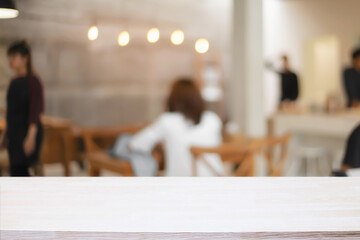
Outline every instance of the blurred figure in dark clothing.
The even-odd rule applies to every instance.
[[[29,45],[24,41],[13,43],[9,48],[7,52],[10,67],[14,73],[13,79],[11,79],[7,94],[6,129],[1,137],[0,144],[1,149],[7,145],[10,163],[10,176],[30,176],[28,168],[34,165],[38,162],[39,158],[40,147],[42,142],[42,129],[41,118],[44,108],[44,100],[42,84],[40,80],[34,73],[32,67],[31,51]]]
[[[343,76],[344,85],[347,96],[347,106],[350,107],[358,107],[360,104],[360,49],[356,49],[352,54],[352,58],[353,66],[349,68],[348,68],[344,71]]]
[[[279,71],[275,69],[272,65],[273,64],[268,63],[267,66],[269,69],[274,71],[280,75],[281,81],[281,99],[280,108],[284,108],[293,107],[299,95],[299,83],[297,74],[292,71],[290,67],[289,60],[289,58],[285,55],[283,56],[282,57],[282,69]]]
[[[349,138],[347,142],[346,150],[345,155],[342,166],[342,171],[347,171],[348,169],[355,168],[360,168],[360,124],[352,133]]]

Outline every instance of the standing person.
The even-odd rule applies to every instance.
[[[348,101],[347,104],[348,107],[358,107],[360,104],[360,49],[356,49],[352,54],[352,56],[353,66],[344,70],[343,77],[344,85]]]
[[[28,168],[36,163],[39,159],[39,152],[42,141],[42,125],[40,119],[44,109],[43,87],[39,78],[34,74],[32,66],[31,50],[28,44],[24,41],[12,43],[7,52],[10,67],[14,73],[14,77],[11,81],[7,93],[6,129],[1,138],[1,147],[7,146],[10,163],[10,176],[30,176]]]
[[[280,75],[281,79],[281,99],[280,108],[282,108],[293,107],[298,98],[299,94],[299,83],[297,74],[292,71],[291,70],[288,56],[284,55],[283,57],[282,55],[282,68],[279,72],[273,68],[272,64],[267,64],[267,67],[272,70],[273,70]]]

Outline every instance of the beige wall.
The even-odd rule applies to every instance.
[[[299,74],[302,81],[309,81],[306,84],[312,79],[306,79],[305,68],[305,51],[307,43],[326,36],[333,36],[337,38],[339,42],[339,56],[337,60],[340,64],[335,72],[341,72],[341,68],[350,63],[350,53],[352,49],[356,44],[360,44],[360,16],[359,12],[360,6],[360,1],[356,0],[288,0],[264,0],[264,57],[271,60],[278,59],[280,55],[285,53],[289,55],[293,67]],[[277,77],[270,73],[266,73],[265,83],[266,95],[266,99],[268,113],[272,111],[277,102],[278,92],[278,86]],[[341,78],[338,73],[336,81],[340,84]]]
[[[304,61],[302,75],[302,90],[301,99],[304,104],[311,105],[311,104],[322,105],[326,102],[330,94],[342,97],[341,65],[340,60],[340,45],[338,37],[334,36],[325,36],[316,39],[307,41],[304,50]]]

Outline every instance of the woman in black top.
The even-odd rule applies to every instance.
[[[10,68],[14,71],[15,76],[11,81],[7,93],[6,131],[1,140],[1,146],[5,146],[6,143],[9,155],[10,165],[10,172],[11,176],[30,176],[28,169],[32,165],[36,164],[39,159],[39,153],[42,140],[42,125],[40,119],[44,109],[43,87],[39,78],[34,75],[31,62],[31,52],[27,42],[23,41],[12,44],[7,51]]]

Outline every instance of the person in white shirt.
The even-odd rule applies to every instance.
[[[182,79],[175,82],[172,88],[167,104],[168,111],[164,113],[152,124],[134,136],[130,142],[130,148],[137,151],[150,152],[158,143],[162,142],[164,146],[165,156],[165,176],[192,176],[192,155],[189,149],[193,146],[200,147],[215,147],[222,143],[222,120],[214,113],[209,111],[205,111],[205,104],[198,89],[195,85],[193,80],[189,79]],[[215,154],[206,154],[203,158],[219,173],[224,173],[223,165],[219,156]],[[213,176],[212,171],[200,161],[197,161],[197,172],[198,176]]]

